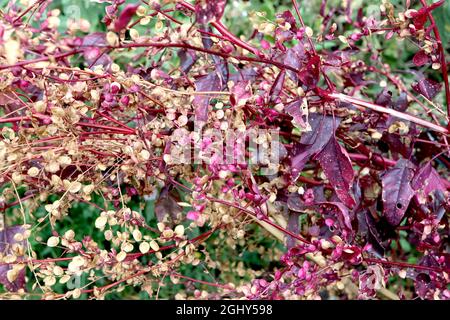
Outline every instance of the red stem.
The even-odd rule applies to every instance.
[[[254,48],[234,35],[219,21],[210,21],[211,25],[213,26],[224,36],[231,42],[238,46],[243,48],[251,52],[257,56],[260,57],[264,57],[263,53],[258,50],[259,49]],[[184,1],[180,1],[180,4],[184,7],[190,10],[195,12],[195,7],[192,5]]]
[[[82,52],[81,50],[73,50],[68,52],[56,55],[52,57],[44,57],[31,60],[27,60],[16,63],[12,65],[8,65],[0,66],[0,70],[3,70],[15,67],[19,67],[24,66],[30,64],[46,61],[53,59],[57,60]]]
[[[411,264],[403,262],[396,262],[378,259],[370,258],[364,258],[364,261],[372,263],[381,264],[399,267],[402,268],[412,268],[422,270],[432,271],[439,272],[450,272],[450,269],[442,268],[431,267],[419,265]]]
[[[201,280],[200,280],[186,276],[185,276],[175,272],[171,274],[176,277],[186,279],[194,282],[211,286],[219,288],[231,290],[232,289],[230,286],[214,283]]]
[[[85,127],[89,127],[103,129],[113,131],[120,133],[132,134],[136,134],[135,130],[134,130],[131,128],[127,129],[115,127],[93,123],[78,122],[76,125],[82,126]]]
[[[450,89],[448,77],[448,72],[444,49],[442,43],[438,27],[437,26],[430,10],[428,12],[428,16],[432,26],[437,42],[441,60],[441,65],[445,86],[446,99],[447,105],[447,114],[450,118]],[[426,9],[428,6],[426,0],[419,0]],[[447,127],[450,131],[450,122],[448,122]],[[441,1],[442,3],[445,1]]]
[[[449,132],[446,128],[432,123],[409,114],[404,113],[378,105],[362,100],[340,93],[333,93],[327,95],[332,98],[351,103],[360,109],[367,108],[372,110],[390,115],[404,120],[413,122],[424,127],[428,128],[441,133],[448,134]]]

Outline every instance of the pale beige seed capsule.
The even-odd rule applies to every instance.
[[[179,126],[184,126],[188,123],[188,119],[186,115],[180,115],[177,120]]]
[[[58,163],[62,165],[70,165],[72,163],[72,159],[68,156],[62,156],[58,158]]]
[[[128,253],[129,252],[133,251],[134,247],[131,243],[127,242],[125,243],[121,246],[121,247],[123,251]]]
[[[14,238],[14,240],[18,242],[23,241],[24,237],[23,234],[19,233],[15,234],[13,238]]]
[[[53,236],[51,237],[47,240],[47,246],[52,247],[56,247],[59,243],[59,237]]]
[[[75,235],[75,232],[73,230],[69,230],[65,232],[64,236],[67,240],[71,240],[74,239]]]
[[[21,50],[20,42],[12,39],[9,39],[4,43],[3,48],[5,48],[6,54],[5,54],[7,61],[8,64],[11,65],[16,63],[19,57],[19,52],[20,54]]]
[[[53,269],[53,274],[56,276],[62,276],[64,274],[64,270],[59,266],[55,266]]]
[[[101,216],[97,218],[95,222],[95,227],[99,229],[102,229],[106,224],[108,220],[109,219],[105,216]]]
[[[107,230],[104,232],[105,240],[109,241],[113,238],[113,234],[111,230]]]
[[[130,38],[133,40],[135,40],[139,38],[139,33],[136,29],[132,28],[129,30]]]
[[[168,238],[172,238],[174,234],[173,230],[169,229],[165,229],[167,230],[164,230],[162,234],[164,236],[162,237]]]
[[[76,289],[72,291],[72,296],[74,299],[78,299],[81,295],[81,290],[78,288],[76,288]]]
[[[346,37],[342,35],[341,35],[339,36],[338,37],[338,38],[342,43],[347,44],[348,44],[348,41]]]
[[[150,249],[150,246],[148,242],[142,242],[141,244],[140,242],[139,249],[142,254],[146,254]]]
[[[227,224],[232,222],[232,218],[227,214],[225,215],[223,215],[221,221],[222,219],[222,222]]]
[[[441,64],[436,62],[432,64],[432,69],[437,70],[441,68]]]
[[[141,149],[140,156],[141,158],[146,161],[147,160],[150,158],[150,154],[149,151],[148,151],[144,149],[142,151]]]
[[[64,284],[68,282],[70,280],[71,276],[69,275],[64,275],[64,277],[63,275],[59,281],[60,284]]]
[[[140,5],[137,9],[136,14],[140,17],[142,17],[146,15],[147,11],[146,7],[142,5]]]
[[[112,66],[110,67],[112,72],[115,73],[119,72],[120,70],[120,66],[117,64],[114,63],[110,65]]]
[[[184,235],[185,229],[183,225],[177,225],[174,230],[175,234],[180,237],[182,237]]]
[[[74,182],[71,182],[68,188],[68,191],[71,193],[76,193],[81,190],[82,186],[82,184],[81,183],[77,181],[72,181]]]
[[[139,25],[144,25],[144,26],[150,23],[150,21],[151,21],[149,17],[145,17],[141,19],[139,23],[141,24]]]
[[[127,252],[122,251],[120,252],[116,255],[116,260],[119,262],[123,262],[121,261],[125,260],[127,254],[125,253]]]
[[[48,276],[44,278],[44,282],[47,287],[49,287],[53,286],[56,282],[56,278],[53,276]]]
[[[138,229],[134,229],[132,234],[135,241],[141,241],[142,239],[142,234]]]
[[[29,176],[34,177],[36,177],[39,173],[39,169],[36,167],[31,167],[27,172]]]
[[[109,45],[111,46],[115,46],[119,44],[119,38],[117,34],[113,32],[108,32],[106,36],[106,39]]]
[[[80,22],[80,30],[84,32],[88,32],[90,30],[91,26],[90,22],[89,21],[85,19],[81,19]]]
[[[152,240],[149,245],[150,245],[151,249],[155,251],[159,251],[160,248],[158,244],[155,240]]]
[[[216,111],[216,116],[218,120],[219,118],[219,120],[223,118],[224,116],[225,115],[223,110],[220,109]]]
[[[12,283],[17,279],[19,273],[14,269],[12,269],[8,271],[6,275],[7,275],[7,280]]]

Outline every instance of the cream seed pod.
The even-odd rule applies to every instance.
[[[53,236],[51,237],[47,240],[47,246],[50,247],[56,247],[59,243],[59,237]]]
[[[184,235],[185,229],[183,225],[177,225],[174,230],[175,234],[179,237],[183,237]]]
[[[146,254],[150,249],[150,245],[149,243],[144,241],[145,242],[140,243],[139,248],[139,249],[142,254]]]
[[[149,244],[151,249],[155,251],[159,251],[159,247],[160,248],[158,244],[155,240],[151,240]]]

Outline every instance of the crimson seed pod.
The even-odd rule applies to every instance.
[[[112,94],[116,94],[120,91],[121,87],[119,83],[115,82],[113,82],[110,86],[110,90]]]
[[[126,95],[124,96],[120,99],[120,103],[124,105],[124,106],[128,106],[128,105],[130,101],[130,97]]]

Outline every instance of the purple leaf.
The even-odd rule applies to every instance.
[[[290,193],[287,199],[287,205],[290,210],[297,212],[302,212],[307,209],[308,206],[306,205],[299,194],[295,193],[291,194]]]
[[[399,97],[395,102],[394,104],[394,108],[395,110],[403,112],[404,111],[408,108],[408,101],[407,94],[404,92],[402,92]]]
[[[358,226],[358,233],[362,238],[366,239],[368,243],[372,245],[373,252],[380,256],[384,256],[385,247],[382,242],[380,233],[377,228],[376,222],[372,215],[371,215],[369,211],[363,211],[358,213],[357,212]]]
[[[214,62],[215,70],[218,75],[222,80],[222,84],[228,82],[229,74],[228,65],[226,59],[220,57],[215,55],[211,55],[212,58]],[[205,49],[211,50],[213,47],[214,43],[211,38],[207,35],[202,36],[202,42]],[[208,27],[207,30],[208,32],[212,32],[211,28]]]
[[[299,213],[295,212],[289,212],[289,216],[287,224],[287,230],[295,234],[299,234]],[[295,246],[297,240],[292,237],[288,235],[286,239],[286,247],[289,249]]]
[[[291,116],[293,117],[293,122],[295,126],[305,129],[309,128],[308,127],[308,114],[307,103],[305,99],[301,98],[299,98],[290,103],[285,107],[285,111]]]
[[[284,63],[286,65],[296,69],[300,69],[300,68],[303,64],[305,62],[306,58],[304,47],[302,43],[299,43],[293,47],[286,50],[286,54],[285,52],[281,57],[280,62]],[[291,70],[287,70],[287,72],[290,78],[296,82],[298,81],[298,75]]]
[[[443,185],[440,177],[436,170],[432,167],[430,162],[428,162],[419,169],[416,173],[412,180],[411,184],[412,188],[416,191],[419,199],[425,199],[427,195],[436,190],[439,190],[445,193],[446,189],[444,185]],[[418,201],[422,203],[426,201],[424,201]]]
[[[251,85],[250,81],[239,81],[231,88],[231,92],[232,94],[230,97],[230,101],[233,106],[241,104],[239,102],[245,101],[249,99],[251,96]]]
[[[351,214],[348,209],[345,205],[339,202],[321,201],[316,201],[311,205],[307,205],[301,198],[298,194],[293,194],[288,197],[287,201],[287,205],[289,209],[295,212],[303,212],[307,209],[313,207],[319,206],[323,209],[328,209],[326,210],[337,212],[338,214],[337,216],[342,226],[350,230],[352,230],[351,222],[352,218]]]
[[[284,12],[277,14],[277,18],[281,18],[282,19],[286,22],[290,24],[291,26],[290,30],[295,33],[298,30],[295,17],[293,15],[289,10],[284,11]]]
[[[399,224],[404,216],[410,201],[414,194],[414,190],[411,186],[411,182],[414,175],[414,167],[408,160],[400,159],[394,167],[384,173],[381,180],[382,182],[382,190],[383,212],[384,215],[389,224],[396,226]]]
[[[352,226],[351,221],[352,219],[349,211],[347,207],[341,203],[337,202],[316,202],[316,204],[321,206],[322,208],[337,211],[338,215],[338,219],[341,223],[342,226],[350,230],[352,230]]]
[[[212,1],[208,0],[196,0],[195,5],[195,11],[198,22],[202,24],[206,24],[212,21],[220,20],[223,15],[227,0],[216,0]]]
[[[307,132],[303,133],[299,144],[294,149],[294,155],[291,161],[292,171],[292,175],[293,181],[297,179],[310,157],[323,149],[333,135],[340,122],[340,118],[334,118],[331,116],[326,116],[316,113],[309,114],[309,122],[312,130]]]
[[[4,255],[12,254],[15,246],[22,246],[24,251],[26,246],[26,240],[17,241],[14,237],[17,234],[23,233],[26,230],[21,226],[14,226],[10,227],[6,227],[4,230],[0,231],[0,252]],[[19,273],[14,281],[10,282],[7,276],[8,271],[13,269],[12,265],[4,264],[0,264],[0,282],[8,291],[12,291],[14,292],[20,289],[25,288],[25,268],[19,271]]]
[[[159,197],[155,203],[155,214],[159,222],[168,221],[170,222],[179,220],[180,217],[183,210],[178,204],[176,200],[170,193],[167,187],[162,189]]]
[[[195,63],[197,59],[197,57],[195,53],[196,52],[192,50],[180,49],[182,50],[178,51],[178,55],[180,59],[180,69],[185,73],[189,72],[189,71]]]
[[[412,87],[415,91],[424,96],[428,99],[431,100],[435,97],[440,90],[441,88],[441,84],[434,81],[430,79],[423,79],[421,80],[420,80],[416,83],[412,84]]]
[[[222,88],[222,82],[220,78],[215,71],[201,78],[195,82],[196,92],[215,91],[220,91]],[[208,118],[208,110],[209,102],[211,98],[211,95],[196,95],[193,101],[193,105],[195,106],[195,113],[196,121],[206,122]]]
[[[424,50],[420,50],[414,55],[413,59],[413,63],[418,67],[425,65],[429,61],[429,57]]]
[[[350,193],[350,189],[354,176],[352,165],[346,150],[339,144],[333,135],[324,148],[317,156],[317,158],[326,176],[333,187],[338,197],[347,207],[352,208],[356,204]]]
[[[99,65],[103,65],[106,69],[112,63],[112,59],[104,52],[106,52],[104,48],[100,48],[107,45],[106,37],[105,33],[99,32],[95,32],[84,37],[82,42],[83,52],[83,56],[86,62],[90,67]]]
[[[270,95],[270,101],[272,102],[276,102],[279,98],[282,91],[285,79],[285,70],[282,70],[278,75],[273,84],[270,90],[269,97]]]
[[[377,97],[375,101],[376,104],[386,107],[390,106],[392,103],[392,92],[386,89],[384,89]]]

